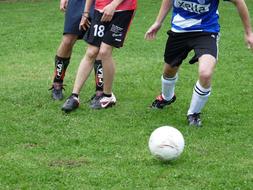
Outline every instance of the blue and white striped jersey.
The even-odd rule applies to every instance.
[[[173,0],[173,9],[171,22],[172,26],[171,30],[174,32],[194,32],[198,31],[211,32],[218,33],[220,30],[220,26],[218,22],[219,16],[218,10],[219,0]]]

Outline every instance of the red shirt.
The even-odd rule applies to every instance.
[[[116,9],[117,11],[128,10],[135,10],[137,6],[137,0],[124,0]],[[100,10],[102,10],[106,5],[110,4],[113,0],[96,0],[95,5],[95,9]]]

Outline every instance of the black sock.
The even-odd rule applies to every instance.
[[[65,74],[66,71],[70,61],[70,58],[63,58],[56,55],[55,58],[55,66],[54,81],[55,82],[63,83],[64,78]]]
[[[113,95],[111,94],[107,94],[103,93],[103,96],[107,97],[111,97]]]
[[[96,91],[103,91],[103,76],[102,61],[100,60],[95,60],[94,66],[95,78],[96,87]]]
[[[79,95],[75,93],[72,93],[72,97],[73,96],[77,98],[79,97]]]

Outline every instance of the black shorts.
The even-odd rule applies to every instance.
[[[63,35],[66,34],[71,34],[78,35],[79,40],[80,39],[84,37],[85,31],[83,30],[79,30],[79,26],[84,8],[85,4],[85,0],[69,0],[68,3],[67,9],[65,14],[65,18],[64,29]],[[93,5],[90,10],[90,17],[92,18],[94,14],[94,5]]]
[[[103,14],[104,13],[100,13],[97,9],[94,13],[94,17],[92,20],[91,25],[86,34],[84,38],[86,42],[99,48],[102,42],[109,45],[114,47],[119,48],[123,46],[124,40],[126,35],[132,19],[134,15],[134,10],[129,10],[125,11],[115,12],[113,17],[111,21],[109,22],[101,22],[101,18]]]
[[[166,44],[164,56],[164,60],[168,65],[169,63],[172,67],[177,66],[179,66],[186,57],[191,50],[194,50],[195,54],[189,62],[191,64],[192,64],[198,61],[198,58],[205,54],[207,54],[211,55],[217,59],[218,53],[218,43],[219,37],[218,33],[198,32],[176,33],[171,31],[167,31],[169,36]]]

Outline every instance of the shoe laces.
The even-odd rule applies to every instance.
[[[79,97],[73,96],[75,95],[70,95],[67,100],[68,102],[72,100],[72,99],[78,101],[79,103]]]
[[[199,119],[200,121],[200,114],[202,113],[194,113],[191,115],[193,119],[197,122]]]
[[[98,100],[102,97],[102,92],[101,95],[99,95],[96,93],[90,97],[91,98],[84,102],[86,103],[90,102],[95,99]]]
[[[194,118],[200,118],[200,114],[202,113],[196,113],[192,114]]]

